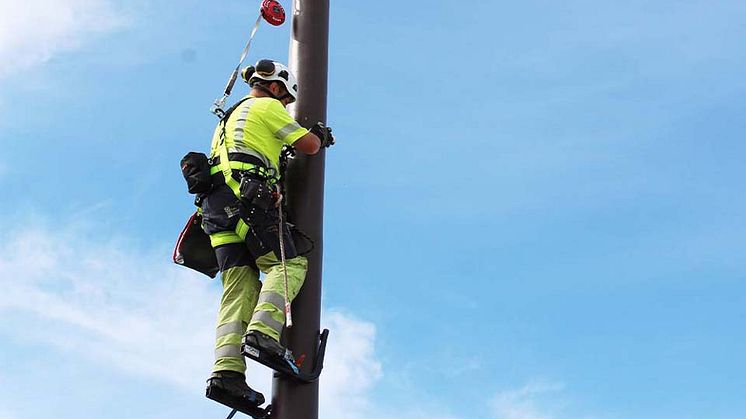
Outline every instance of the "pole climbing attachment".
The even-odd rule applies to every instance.
[[[274,26],[278,26],[285,22],[285,12],[283,7],[278,1],[274,0],[263,0],[261,7],[261,13],[263,18],[270,24]]]
[[[213,113],[221,119],[225,116],[225,112],[223,109],[227,99],[231,93],[238,75],[240,68],[247,56],[252,42],[261,22],[262,14],[260,13],[251,31],[249,39],[243,50],[238,64],[231,74],[224,90],[223,96],[215,100],[213,105],[210,110]]]
[[[281,4],[275,0],[263,0],[260,9],[259,14],[251,31],[249,39],[243,50],[238,64],[231,74],[225,88],[222,96],[214,101],[213,105],[210,109],[218,118],[222,119],[225,115],[224,107],[227,99],[231,93],[240,71],[241,66],[248,55],[251,44],[262,20],[263,19],[273,26],[278,26],[285,22],[285,11]]]
[[[262,338],[261,333],[254,333],[250,332],[244,336],[244,340],[241,348],[243,355],[276,371],[294,378],[302,382],[310,383],[317,380],[323,368],[326,346],[329,330],[325,328],[321,333],[317,335],[315,345],[315,356],[312,367],[310,372],[306,373],[300,369],[306,357],[303,353],[299,357],[295,358],[289,349],[283,348],[282,353],[278,353],[281,347],[276,343],[270,345],[262,344],[257,340]],[[271,340],[269,336],[262,339]],[[266,348],[270,346],[276,346],[276,348]]]

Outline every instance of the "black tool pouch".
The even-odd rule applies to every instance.
[[[201,214],[195,212],[187,222],[178,239],[173,252],[173,259],[174,263],[190,268],[213,278],[218,274],[219,267],[215,253],[211,245],[210,238],[204,231],[201,226],[202,218]]]
[[[262,210],[266,211],[270,209],[274,206],[274,198],[272,190],[265,179],[249,173],[244,173],[241,175],[240,186],[240,194],[242,200],[246,205],[256,207]]]
[[[189,193],[196,194],[206,193],[210,191],[212,187],[212,181],[210,173],[210,166],[208,158],[205,154],[196,152],[190,152],[182,158],[181,163],[182,173],[187,184]]]

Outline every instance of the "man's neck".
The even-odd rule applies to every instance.
[[[265,92],[261,90],[255,88],[250,91],[250,95],[253,97],[259,98],[260,97],[272,97],[269,95]]]

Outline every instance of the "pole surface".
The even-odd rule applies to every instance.
[[[292,306],[293,327],[285,330],[284,340],[296,357],[305,353],[306,359],[302,367],[303,372],[310,372],[315,357],[320,327],[322,258],[323,254],[323,212],[325,149],[313,156],[305,156],[299,153],[287,166],[286,188],[289,219],[315,241],[315,250],[308,255],[309,267],[305,282]],[[292,23],[289,57],[289,66],[298,79],[299,96],[291,111],[298,122],[308,129],[319,121],[326,122],[328,53],[329,0],[293,0]],[[273,380],[272,419],[318,419],[319,383],[302,383],[276,373]]]

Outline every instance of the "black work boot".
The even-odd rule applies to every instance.
[[[287,349],[274,339],[263,332],[251,330],[244,337],[244,343],[242,350],[245,355],[277,371],[297,376],[300,372],[299,367],[291,351]]]
[[[251,330],[246,334],[244,341],[247,345],[258,349],[267,354],[284,360],[288,354],[289,356],[289,351],[273,338],[262,332],[255,330]]]
[[[261,405],[265,402],[264,396],[260,393],[250,388],[246,383],[244,374],[234,371],[222,371],[214,372],[208,380],[206,393],[207,397],[237,410],[244,411],[244,408],[249,408]]]

